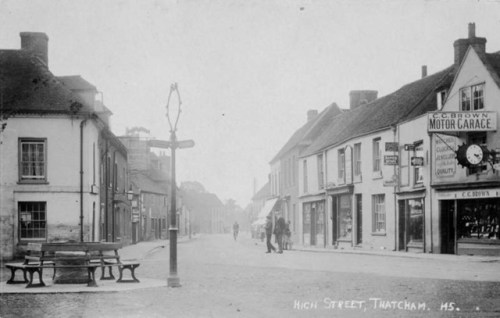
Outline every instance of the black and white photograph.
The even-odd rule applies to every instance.
[[[63,317],[87,318],[108,317],[256,318],[307,317],[500,317],[500,0],[0,0],[0,318]]]

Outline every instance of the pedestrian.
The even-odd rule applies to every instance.
[[[291,250],[292,248],[291,232],[290,227],[290,222],[289,220],[286,224],[284,233],[283,238],[283,246],[285,250]]]
[[[276,223],[275,227],[274,232],[278,245],[278,252],[276,253],[283,253],[283,235],[285,230],[285,226],[286,226],[284,218],[280,216],[277,220]]]
[[[235,242],[237,239],[237,238],[239,231],[239,224],[235,221],[233,225],[233,235]]]
[[[271,251],[276,251],[276,248],[272,245],[271,240],[273,232],[273,226],[272,221],[270,216],[268,216],[267,215],[265,228],[266,238],[267,252],[265,253],[271,253]]]

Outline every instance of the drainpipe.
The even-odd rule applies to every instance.
[[[84,232],[83,222],[84,218],[83,199],[83,172],[84,174],[83,167],[83,132],[84,126],[87,120],[88,119],[84,119],[80,124],[80,241],[82,242],[84,241],[83,230]]]
[[[397,195],[396,193],[400,191],[399,184],[399,177],[398,170],[400,166],[400,158],[399,139],[400,141],[399,130],[396,124],[395,126],[391,127],[393,132],[393,142],[398,142],[398,165],[393,165],[393,176],[395,179],[394,192],[393,196],[394,196],[394,232],[394,251],[398,251],[398,222],[399,213],[398,208]]]
[[[430,221],[430,249],[427,253],[434,253],[433,250],[434,243],[433,240],[433,198],[432,194],[433,194],[432,186],[433,170],[433,142],[432,133],[428,133],[429,139],[429,150],[430,154],[428,159],[429,173],[428,172],[429,178],[429,211],[430,217],[429,215]],[[425,214],[424,215],[424,230],[425,228]],[[424,231],[424,233],[424,242],[425,242],[425,238],[426,236]],[[424,254],[425,252],[425,243],[424,244]],[[425,213],[425,209],[424,208],[424,213]]]

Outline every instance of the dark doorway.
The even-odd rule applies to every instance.
[[[357,194],[355,195],[356,205],[357,220],[356,231],[357,229],[356,238],[356,244],[358,245],[362,244],[362,214],[363,216],[362,209],[362,196],[361,194]]]
[[[407,241],[406,226],[406,213],[405,200],[399,200],[398,203],[398,250],[406,250]]]
[[[440,214],[441,246],[441,254],[455,254],[455,220],[454,222],[455,214],[455,201],[451,200],[441,200],[440,203]]]
[[[332,196],[332,217],[331,215],[332,223],[332,245],[336,245],[337,244],[338,232],[337,233],[338,225],[338,197],[334,196]]]
[[[311,225],[310,238],[310,245],[316,245],[317,222],[317,205],[316,203],[312,203],[311,206],[311,215],[310,213],[311,222],[310,227]]]

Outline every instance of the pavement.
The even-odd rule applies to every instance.
[[[141,277],[140,266],[136,271],[136,275],[140,282],[136,283],[129,282],[125,283],[117,283],[116,281],[102,280],[97,280],[97,287],[89,287],[85,284],[53,284],[50,277],[51,271],[49,271],[44,275],[45,287],[26,288],[24,284],[6,284],[6,280],[10,277],[10,272],[4,268],[0,268],[3,272],[2,279],[0,283],[0,294],[46,294],[69,293],[92,293],[119,292],[160,287],[167,287],[167,280],[154,278]],[[351,254],[370,255],[374,256],[425,259],[446,260],[475,263],[479,262],[492,263],[500,263],[500,257],[494,256],[481,256],[434,254],[426,253],[411,253],[396,251],[381,250],[343,249],[339,249],[294,245],[293,250],[302,252],[321,253]],[[169,240],[156,240],[154,241],[147,241],[136,244],[123,247],[120,251],[121,260],[131,260],[149,262],[148,258],[163,249],[169,247]],[[190,238],[186,237],[178,237],[178,244],[182,244],[194,240],[199,239],[201,235],[197,235]],[[255,242],[261,242],[256,239]]]

